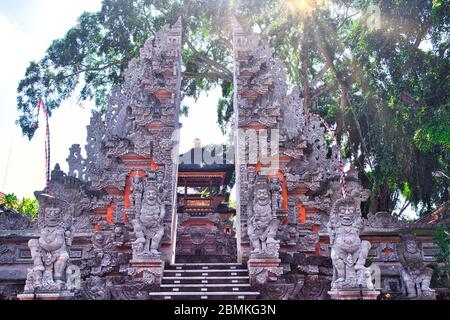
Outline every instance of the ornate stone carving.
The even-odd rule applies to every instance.
[[[403,280],[405,284],[406,292],[408,298],[427,299],[435,299],[435,290],[430,288],[430,284],[433,273],[433,269],[425,265],[422,252],[415,236],[411,233],[407,232],[401,236],[401,242],[398,248],[399,254],[399,259],[403,268],[401,274]]]
[[[0,264],[10,264],[15,262],[16,258],[16,246],[15,246],[12,244],[0,244]]]
[[[4,285],[0,285],[0,301],[3,300],[15,300],[17,299],[17,295],[23,290],[23,284],[6,284]]]
[[[397,247],[395,243],[384,243],[384,242],[379,245],[379,254],[382,261],[397,261],[398,259],[397,251]]]
[[[324,300],[329,299],[327,296],[327,292],[330,288],[330,280],[325,277],[317,275],[308,275],[301,278],[296,281],[295,287],[289,299],[296,300]]]
[[[141,268],[130,268],[128,274],[132,276],[136,276],[140,274],[141,274],[142,279],[143,283],[150,285],[158,284],[162,281],[161,280],[163,273],[163,268],[152,268],[145,267]]]
[[[26,230],[34,228],[35,224],[28,218],[21,214],[13,210],[8,209],[1,205],[0,206],[0,230]]]
[[[260,179],[255,186],[251,214],[249,217],[247,230],[251,243],[251,257],[261,256],[278,258],[279,243],[280,241],[275,239],[280,221],[278,219],[272,205],[270,188],[266,181]]]
[[[69,151],[69,155],[67,159],[65,160],[68,162],[69,168],[68,175],[71,176],[75,177],[83,181],[87,181],[86,170],[85,159],[82,157],[81,152],[81,148],[79,144],[74,144],[70,147]]]
[[[82,183],[83,179],[68,175],[65,174],[60,168],[59,164],[56,164],[51,173],[51,194],[56,198],[70,203],[77,204],[72,206],[73,214],[73,222],[72,228],[74,233],[83,232],[89,232],[93,229],[90,220],[90,213],[89,211],[92,207],[92,202],[86,190],[86,186]]]
[[[296,224],[281,224],[278,229],[277,238],[279,239],[281,244],[288,245],[295,245],[297,241],[298,237],[297,226]]]
[[[61,291],[66,289],[65,274],[67,263],[69,259],[68,247],[71,245],[72,237],[72,209],[68,203],[64,201],[42,193],[34,193],[40,202],[39,217],[39,239],[31,239],[28,244],[30,249],[34,267],[28,270],[27,278],[25,288],[25,292],[34,291]]]
[[[374,214],[370,212],[367,216],[366,230],[375,231],[382,231],[392,229],[398,229],[404,227],[405,223],[394,217],[391,213],[387,212],[378,212]]]
[[[164,233],[163,221],[165,214],[165,207],[163,203],[161,203],[157,185],[154,181],[149,180],[145,185],[141,208],[137,213],[135,219],[132,221],[136,238],[136,240],[132,243],[133,247],[133,258],[153,257],[161,255],[158,249]]]
[[[82,288],[81,292],[79,293],[80,297],[78,298],[85,300],[109,300],[111,297],[111,295],[108,288],[106,279],[98,276],[91,276],[83,281]]]
[[[279,267],[275,265],[276,266],[249,266],[249,274],[250,280],[253,286],[263,285],[267,283],[269,281],[273,281],[277,280],[277,277],[281,275],[283,271],[282,267]]]
[[[349,289],[358,289],[360,286],[367,290],[374,290],[369,269],[364,266],[371,246],[370,242],[360,239],[359,235],[363,228],[363,221],[361,217],[360,204],[360,200],[354,194],[350,197],[341,199],[336,201],[333,206],[330,215],[330,220],[328,224],[328,231],[330,239],[331,251],[331,258],[333,262],[334,271],[332,285],[332,290]]]
[[[277,282],[275,283],[266,283],[258,287],[257,287],[260,294],[261,299],[266,300],[286,300],[290,299],[293,289],[294,291],[295,284],[291,283]]]
[[[304,236],[299,238],[298,246],[298,250],[302,252],[314,252],[319,241],[319,235],[318,233],[310,232]]]

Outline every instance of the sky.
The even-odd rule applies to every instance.
[[[16,107],[16,91],[18,83],[23,77],[30,60],[40,60],[44,55],[46,50],[53,40],[63,37],[68,30],[75,25],[79,16],[85,11],[98,11],[101,7],[101,0],[0,0],[0,42],[2,46],[0,53],[0,124],[1,147],[0,152],[0,192],[13,193],[20,197],[33,197],[33,192],[45,188],[45,159],[44,155],[45,121],[41,115],[39,121],[40,127],[31,141],[22,136],[21,129],[15,124],[18,114]],[[51,169],[58,162],[67,173],[66,159],[71,145],[77,143],[81,145],[83,152],[86,139],[86,128],[88,124],[93,103],[86,102],[80,107],[75,98],[63,102],[59,109],[54,110],[50,119],[51,155]],[[197,102],[187,98],[183,103],[190,107],[189,117],[179,119],[183,125],[181,130],[180,153],[191,149],[194,138],[200,138],[203,145],[214,143],[226,143],[226,137],[222,135],[216,123],[216,105],[220,95],[220,89],[215,89],[206,94],[201,95]]]

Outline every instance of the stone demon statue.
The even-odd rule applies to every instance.
[[[164,234],[163,220],[165,215],[165,205],[160,201],[158,193],[158,187],[154,181],[148,181],[145,185],[141,208],[137,210],[135,219],[132,221],[136,238],[132,245],[133,245],[133,257],[146,257],[157,256],[161,253],[158,250],[161,240]]]
[[[252,210],[249,211],[250,215],[247,230],[252,247],[251,254],[263,254],[271,256],[278,256],[279,240],[274,240],[277,233],[279,222],[276,216],[276,214],[272,207],[270,188],[267,182],[259,180],[256,184],[254,191]]]
[[[327,226],[330,239],[331,251],[331,257],[334,269],[333,273],[332,290],[343,289],[357,289],[361,286],[365,289],[373,290],[373,286],[370,271],[364,266],[371,246],[370,242],[361,240],[359,236],[363,228],[363,223],[360,208],[360,199],[353,196],[339,199],[335,202],[331,210],[329,222]]]
[[[28,271],[25,288],[25,291],[59,291],[67,289],[65,279],[65,273],[69,256],[68,248],[71,244],[72,238],[72,212],[73,208],[65,201],[58,199],[46,194],[36,192],[35,194],[40,203],[38,223],[39,238],[29,240],[28,245],[30,249],[34,267]]]
[[[422,253],[414,235],[409,232],[401,236],[401,242],[399,246],[399,259],[402,265],[403,269],[401,274],[406,288],[408,298],[431,299],[435,299],[435,290],[430,288],[430,284],[433,273],[433,270],[425,265]]]

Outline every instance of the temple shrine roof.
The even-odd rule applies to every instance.
[[[215,150],[211,151],[201,147],[194,147],[185,153],[180,155],[178,169],[178,186],[199,187],[218,187],[230,184],[235,168],[234,164],[230,163],[226,158],[226,148],[224,147],[220,155],[216,155]]]
[[[444,222],[448,222],[450,218],[450,201],[448,201],[438,207],[434,210],[430,212],[418,219],[415,223],[418,224],[438,224]]]

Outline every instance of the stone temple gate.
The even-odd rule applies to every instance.
[[[233,23],[234,73],[234,107],[235,151],[234,166],[228,163],[216,170],[192,170],[180,164],[178,149],[181,67],[182,23],[179,19],[174,25],[164,27],[140,50],[140,56],[129,63],[123,87],[113,87],[105,113],[94,112],[87,128],[86,158],[82,158],[80,145],[72,145],[68,159],[69,173],[63,173],[57,164],[51,175],[50,189],[35,193],[40,203],[39,221],[35,224],[11,212],[0,215],[0,237],[5,240],[0,247],[0,287],[5,297],[24,299],[141,299],[210,298],[319,299],[375,299],[381,291],[430,298],[434,298],[434,291],[429,288],[430,270],[423,261],[432,261],[429,227],[421,225],[410,227],[422,230],[422,238],[416,239],[412,233],[403,241],[399,234],[406,226],[386,212],[371,213],[363,219],[359,205],[369,197],[369,191],[363,189],[353,168],[346,174],[346,192],[343,197],[338,146],[328,144],[325,138],[326,131],[320,117],[303,109],[299,88],[288,91],[286,75],[282,63],[276,60],[268,43],[241,28],[237,22]],[[202,186],[208,181],[220,188],[234,169],[236,177],[237,207],[235,212],[228,208],[219,212],[227,218],[236,215],[236,243],[228,247],[236,259],[231,263],[218,253],[215,262],[189,263],[190,246],[210,243],[221,232],[235,235],[232,226],[222,224],[227,219],[215,218],[218,204],[176,193],[180,183]],[[421,280],[412,284],[402,266],[419,260]],[[218,229],[218,233],[198,235],[205,226]],[[402,249],[407,241],[415,245],[412,251]],[[198,233],[181,233],[187,228],[194,228]],[[188,201],[195,204],[186,210]]]

